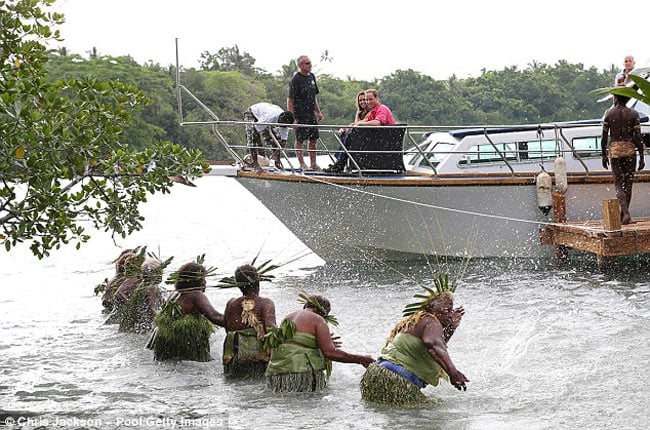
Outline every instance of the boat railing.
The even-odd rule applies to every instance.
[[[507,166],[513,176],[515,171],[507,159],[506,155],[501,151],[500,151],[490,137],[487,131],[487,128],[484,128],[484,132],[483,134],[486,139],[491,145],[498,154],[506,166]]]
[[[214,134],[216,135],[218,140],[231,157],[238,163],[243,164],[244,162],[242,157],[235,151],[232,148],[225,137],[221,134],[218,128],[219,123],[222,123],[217,115],[206,105],[188,89],[179,82],[180,77],[177,73],[177,83],[176,87],[178,103],[178,109],[181,126],[192,124],[197,124],[210,125]],[[194,101],[210,116],[214,119],[214,121],[200,122],[188,122],[184,121],[184,112],[182,106],[182,95],[183,93],[187,94]]]
[[[417,151],[417,153],[421,156],[423,161],[432,169],[434,176],[437,176],[438,174],[436,166],[432,163],[429,157],[430,153],[428,154],[422,150],[422,146],[425,146],[426,144],[424,141],[419,143],[414,140],[411,133],[407,129],[406,136],[410,141],[413,146]],[[404,155],[408,155],[406,150]]]
[[[468,166],[474,163],[470,157],[485,155],[479,151],[461,150],[456,147],[449,150],[433,150],[430,142],[426,138],[427,133],[448,132],[458,135],[465,133],[482,134],[494,153],[494,157],[477,161],[482,164],[503,163],[513,176],[517,169],[512,162],[530,162],[528,152],[517,147],[513,151],[491,137],[497,133],[538,130],[540,145],[533,159],[544,162],[559,155],[572,154],[588,175],[591,171],[585,159],[596,157],[594,153],[599,152],[599,143],[595,140],[585,148],[577,148],[564,132],[569,128],[592,127],[600,124],[599,119],[573,122],[547,123],[536,125],[484,125],[438,126],[403,125],[405,131],[401,151],[391,150],[381,150],[382,154],[401,153],[407,167],[411,166],[430,169],[432,176],[438,176],[440,160],[454,154],[463,156]],[[242,131],[249,122],[241,121],[222,121],[215,112],[181,83],[181,68],[178,62],[178,46],[177,44],[176,85],[178,110],[181,126],[196,124],[210,126],[219,143],[234,161],[242,167],[246,164],[244,158],[251,148],[246,145],[233,145],[220,130],[221,126],[236,126],[242,130],[241,136],[246,134]],[[329,125],[319,124],[322,137],[318,139],[317,155],[326,155],[331,162],[335,162],[337,154],[344,153],[348,157],[350,170],[361,176],[375,171],[366,171],[358,160],[361,156],[379,152],[345,147],[337,131],[341,128],[346,128],[350,125]],[[186,121],[183,109],[183,96],[187,96],[200,107],[212,119],[208,121]],[[284,147],[274,139],[275,148],[279,150],[282,158],[291,172],[299,171],[294,166],[297,149]],[[555,148],[547,153],[541,142],[541,130],[555,130]],[[642,121],[642,134],[647,147],[650,143],[650,127],[647,116]],[[406,162],[408,157],[419,158],[417,166]],[[315,127],[311,125],[292,124],[291,128],[306,127]],[[284,124],[265,123],[272,126],[284,126]],[[274,148],[258,148],[265,150]]]
[[[573,154],[575,159],[578,160],[585,170],[586,174],[589,174],[590,172],[588,167],[576,150],[573,145],[570,141],[565,135],[562,129],[560,128],[556,129],[556,134],[560,133],[559,134],[559,135],[564,142],[570,149],[571,153]]]
[[[471,156],[476,155],[475,151],[468,150],[464,151],[454,148],[450,150],[432,150],[428,149],[429,144],[421,136],[427,132],[438,132],[462,129],[464,127],[430,126],[411,126],[407,125],[399,126],[405,129],[403,143],[408,143],[398,150],[394,149],[370,150],[346,147],[337,131],[341,128],[350,127],[339,125],[317,125],[321,136],[317,142],[316,152],[320,156],[326,155],[333,164],[338,154],[343,153],[349,158],[349,171],[361,177],[368,174],[391,171],[396,172],[400,169],[365,169],[359,161],[360,157],[376,154],[399,154],[403,157],[410,157],[416,155],[420,155],[422,159],[420,166],[430,168],[433,176],[439,175],[436,165],[432,160],[432,156],[443,158],[448,155],[454,154]],[[227,121],[219,120],[213,115],[215,119],[210,121],[183,121],[180,125],[209,125],[221,144],[237,164],[246,165],[244,158],[247,152],[253,148],[244,143],[240,144],[234,144],[229,142],[220,131],[220,127],[226,127],[230,126],[242,129],[241,136],[245,136],[244,128],[252,123],[244,121]],[[538,156],[541,161],[567,153],[573,154],[588,174],[590,169],[582,159],[579,151],[573,146],[565,134],[563,128],[577,127],[573,125],[554,125],[556,147],[546,155],[545,150],[540,150]],[[516,171],[507,153],[491,138],[490,131],[500,126],[483,126],[481,132],[487,142],[491,147],[497,159],[507,167],[512,176]],[[296,149],[288,145],[283,147],[271,133],[274,148],[256,147],[260,150],[279,149],[281,158],[291,172],[296,172],[300,170],[295,164]],[[286,126],[285,123],[258,123],[276,127]],[[315,127],[310,125],[293,124],[290,128]],[[184,87],[179,88],[190,95],[196,102],[201,103]],[[564,142],[568,150],[563,149],[560,141]],[[381,127],[358,127],[376,129]],[[517,147],[514,152],[522,152]],[[395,128],[395,126],[386,126],[385,128]],[[420,136],[420,143],[415,139]]]
[[[549,159],[553,156],[562,155],[566,152],[572,153],[588,174],[589,170],[580,153],[585,151],[576,149],[563,131],[568,128],[593,126],[595,122],[581,121],[570,123],[549,123],[536,125],[489,125],[439,126],[399,125],[405,129],[400,150],[383,149],[380,151],[346,147],[337,131],[350,125],[317,125],[322,136],[318,139],[316,151],[318,155],[326,155],[333,164],[338,154],[344,153],[349,161],[349,170],[360,176],[382,172],[382,169],[364,169],[360,159],[369,154],[399,154],[405,161],[407,157],[419,155],[421,159],[418,166],[431,169],[432,176],[438,176],[439,172],[437,158],[456,154],[466,157],[482,154],[469,150],[464,151],[454,148],[448,151],[434,150],[426,138],[429,133],[441,132],[482,134],[491,147],[497,157],[487,160],[488,164],[497,161],[504,163],[513,176],[516,170],[509,157],[512,151],[502,148],[492,139],[491,134],[507,131],[530,131],[537,128],[541,140],[541,130],[554,129],[556,145],[551,155],[545,155],[541,144],[537,156],[542,161]],[[221,120],[212,110],[180,82],[180,68],[177,64],[176,86],[179,117],[181,126],[190,125],[209,125],[220,144],[235,162],[241,166],[246,165],[245,156],[252,148],[245,144],[240,145],[229,142],[219,128],[229,126],[239,127],[242,131],[241,135],[245,136],[244,128],[252,123],[244,121]],[[196,103],[212,119],[208,121],[185,121],[182,99],[184,95]],[[283,147],[272,135],[275,148],[257,148],[261,150],[278,149],[284,162],[292,173],[300,170],[294,166],[297,150],[290,147]],[[523,159],[520,148],[515,148],[515,162]],[[290,128],[314,127],[314,125],[293,124]],[[286,124],[270,123],[258,123],[273,126],[286,126]],[[560,142],[564,142],[568,150],[564,150]],[[379,127],[358,127],[376,129]],[[399,172],[400,169],[387,169]],[[590,148],[587,153],[596,150]],[[406,149],[404,143],[410,144]]]

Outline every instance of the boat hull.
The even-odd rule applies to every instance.
[[[368,184],[334,183],[324,178],[297,181],[238,175],[237,180],[261,202],[301,240],[325,261],[364,259],[371,255],[384,259],[407,259],[425,254],[475,258],[508,257],[542,258],[553,255],[554,247],[540,244],[539,229],[552,221],[551,215],[544,215],[538,207],[536,189],[532,178],[505,181],[464,178],[458,185],[452,181],[429,181],[407,185],[401,180],[374,181]],[[602,219],[602,200],[615,197],[614,185],[604,177],[597,181],[571,184],[567,193],[567,219],[572,220]],[[631,207],[633,216],[649,216],[650,205],[644,197],[650,192],[650,182],[636,183]]]

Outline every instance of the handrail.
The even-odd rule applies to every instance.
[[[345,152],[348,156],[353,170],[357,170],[358,176],[364,176],[363,172],[355,157],[359,154],[372,154],[378,151],[366,150],[350,150],[345,147],[333,129],[342,127],[338,125],[317,125],[321,130],[326,132],[338,145],[338,149],[330,149],[322,139],[317,151],[319,155],[327,154],[333,161],[335,152]],[[416,127],[423,128],[423,126],[404,126],[407,130],[408,140],[413,145],[400,151],[392,150],[382,150],[381,153],[401,153],[406,157],[410,154],[418,154],[423,158],[418,165],[430,168],[435,176],[439,175],[438,169],[428,157],[432,154],[474,154],[474,151],[443,151],[425,150],[422,143],[416,142],[409,130]],[[212,125],[213,131],[222,145],[236,162],[243,163],[243,158],[233,149],[248,149],[248,146],[239,146],[229,144],[224,136],[219,132],[218,125],[227,125],[236,126],[251,125],[248,121],[217,120],[212,121],[185,122],[181,125]],[[512,163],[504,152],[494,141],[490,135],[489,127],[483,127],[482,133],[486,141],[498,156],[489,163],[497,162],[505,164],[508,168],[509,174],[514,175],[516,171]],[[572,153],[585,170],[589,173],[589,169],[576,150],[563,133],[563,128],[557,125],[554,130],[561,135],[561,140],[567,144],[567,149],[555,149],[553,153]],[[290,170],[295,171],[290,156],[297,151],[292,148],[281,147],[278,141],[274,138],[275,149],[279,148],[283,158],[287,163]],[[293,124],[292,128],[305,127],[314,127],[314,125]],[[287,126],[284,124],[259,122],[263,124],[274,126]],[[194,99],[196,97],[188,90],[181,86],[182,91],[188,94]],[[560,138],[556,138],[557,142]]]
[[[339,135],[337,133],[333,133],[334,136],[340,147],[347,156],[349,161],[351,161],[358,173],[356,174],[361,177],[362,177],[362,170],[357,162],[354,158],[351,152],[355,152],[356,153],[358,151],[351,151],[346,147],[345,146],[341,140]],[[330,156],[331,159],[331,155],[329,152],[326,147],[325,147],[329,156]]]
[[[407,130],[407,135],[410,141],[411,141],[422,157],[433,171],[434,173],[434,177],[438,175],[437,169],[429,159],[428,155],[425,154],[421,149],[419,144],[415,142],[410,133],[409,134]]]
[[[502,160],[510,170],[512,175],[514,176],[514,172],[515,173],[513,168],[504,155],[496,146],[487,133],[487,128],[484,128],[484,135],[487,140],[499,155],[500,156]]]
[[[180,121],[181,127],[184,123],[183,116],[182,97],[183,91],[185,92],[216,121],[219,122],[219,117],[186,87],[181,84],[180,79],[180,70],[178,48],[178,38],[175,39],[176,47],[176,85],[177,99]],[[243,159],[236,152],[232,150],[230,146],[222,134],[218,131],[216,122],[212,127],[212,131],[213,131],[224,148],[238,163],[243,163]]]
[[[571,150],[572,154],[573,154],[575,159],[578,160],[585,170],[585,173],[588,174],[590,173],[588,166],[584,162],[575,149],[570,141],[565,136],[562,128],[559,128],[559,133],[561,137],[566,144]]]
[[[325,150],[326,154],[330,157],[330,161],[334,163],[335,159],[330,153],[327,147],[319,135],[318,141]],[[330,130],[324,130],[331,133],[334,135],[336,135],[336,133],[334,133]]]
[[[288,164],[290,168],[291,172],[293,172],[294,168],[290,160],[281,144],[279,143],[274,134],[275,133],[270,133],[272,139],[277,148],[282,156]],[[256,148],[259,149],[265,149],[263,148]]]

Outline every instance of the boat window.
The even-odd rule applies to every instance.
[[[594,157],[601,157],[600,142],[600,136],[591,136],[589,137],[580,137],[572,139],[572,144],[575,150],[577,155],[581,158]]]
[[[553,159],[560,155],[556,143],[555,139],[548,139],[546,140],[537,140],[529,141],[528,144],[529,150],[527,155],[527,159],[523,159],[523,157],[520,157],[520,161],[535,160],[540,160]]]
[[[526,162],[556,158],[559,153],[557,149],[555,140],[534,140],[504,143],[496,143],[494,147],[489,143],[484,143],[470,147],[463,159],[458,163],[461,165],[469,165],[487,163],[496,163],[503,162],[502,154],[508,162]]]

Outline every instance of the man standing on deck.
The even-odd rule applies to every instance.
[[[632,189],[634,174],[636,167],[636,154],[634,150],[638,150],[639,157],[638,170],[640,171],[645,167],[643,143],[641,139],[639,114],[636,110],[626,107],[629,97],[614,94],[614,106],[607,110],[604,116],[601,143],[602,164],[605,169],[609,168],[610,160],[612,169],[617,197],[620,203],[622,224],[628,224],[632,222],[629,210],[632,194]],[[608,151],[608,138],[610,138]]]
[[[635,67],[635,61],[633,55],[628,55],[624,57],[624,67],[622,71],[617,74],[614,81],[614,85],[624,85],[630,82],[629,76],[632,71]]]
[[[302,54],[297,60],[299,71],[295,74],[290,83],[287,104],[287,110],[293,112],[295,116],[296,123],[301,124],[311,124],[315,125],[324,120],[318,101],[317,96],[319,92],[315,76],[311,71],[312,67],[312,63],[308,56]],[[296,137],[296,141],[295,145],[297,158],[302,169],[307,170],[302,150],[303,141],[307,139],[309,142],[308,146],[310,162],[311,163],[310,170],[321,170],[316,161],[316,143],[319,136],[319,130],[315,127],[299,127],[295,129]]]

